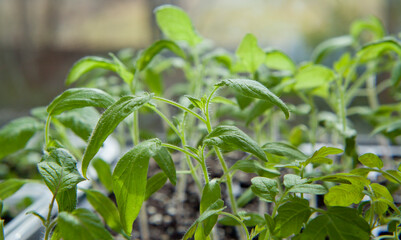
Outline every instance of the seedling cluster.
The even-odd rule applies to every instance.
[[[387,36],[379,19],[371,18],[354,22],[348,35],[326,40],[315,49],[309,62],[296,64],[281,50],[260,48],[254,35],[248,34],[243,38],[234,55],[222,49],[216,49],[197,32],[187,14],[180,8],[166,4],[154,10],[157,23],[166,38],[135,54],[110,54],[109,58],[89,56],[76,62],[67,76],[66,84],[73,87],[60,94],[46,107],[32,109],[32,116],[20,118],[12,121],[0,129],[0,158],[9,161],[41,153],[37,166],[41,181],[53,194],[47,217],[32,211],[42,222],[45,228],[44,239],[112,239],[118,236],[131,240],[134,220],[140,221],[142,239],[147,239],[146,211],[142,211],[148,199],[166,184],[175,185],[175,194],[187,198],[199,198],[198,213],[181,239],[221,239],[218,229],[225,225],[232,226],[237,239],[353,239],[398,239],[400,232],[401,211],[394,198],[401,184],[401,173],[396,159],[384,155],[379,157],[373,153],[359,154],[356,127],[360,121],[370,125],[373,134],[395,145],[401,132],[400,104],[401,60],[401,46],[398,39]],[[114,167],[108,164],[96,155],[109,137],[116,139],[124,150]],[[26,183],[39,180],[15,177],[0,181],[0,199],[4,200],[13,194]],[[249,187],[236,196],[233,187],[240,171],[248,175]],[[160,119],[160,126],[149,126],[155,131],[143,131],[141,121],[143,115]],[[77,207],[77,191],[83,191],[95,211]],[[167,86],[162,79],[167,75],[177,77],[177,72],[182,73],[187,81]],[[185,186],[192,181],[199,195],[185,197]],[[380,226],[386,226],[388,234],[376,237],[372,231]],[[93,181],[92,188],[80,189],[76,186],[83,181]],[[222,174],[212,179],[210,166],[217,167]],[[149,172],[149,162],[154,160],[160,171]],[[384,92],[388,97],[390,103],[383,104],[378,96]],[[58,216],[51,216],[52,209],[58,206]],[[310,146],[311,152],[300,151],[302,146]],[[248,207],[250,202],[258,204],[257,209]],[[372,173],[379,177],[372,180]]]

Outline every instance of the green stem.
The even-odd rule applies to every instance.
[[[228,193],[230,200],[232,210],[234,214],[237,214],[237,208],[235,198],[233,193],[232,184],[232,179],[230,174],[226,163],[220,151],[217,147],[214,147],[214,151],[215,151],[223,170],[223,172],[226,176],[226,182]],[[219,87],[217,86],[216,86],[208,97],[206,103],[204,111],[204,113],[206,117],[206,122],[207,128],[209,133],[212,132],[212,128],[209,111],[209,105],[212,97]]]
[[[202,162],[200,158],[191,152],[187,150],[171,144],[166,143],[162,143],[162,146],[176,150],[184,153],[190,156],[196,160],[201,163]]]
[[[206,160],[204,156],[204,150],[205,146],[203,146],[201,152],[201,158],[202,162],[201,163],[204,176],[205,180],[205,183],[208,184],[209,182],[209,175],[207,169]]]
[[[50,129],[51,115],[49,114],[46,121],[45,128],[45,146],[47,147],[49,145],[50,141],[50,131],[49,131]]]
[[[192,114],[194,116],[203,122],[206,123],[206,120],[201,116],[195,112],[185,107],[180,104],[170,100],[160,97],[155,96],[151,99],[156,100],[158,100],[169,104],[181,109]]]
[[[54,204],[54,203],[56,199],[57,189],[53,195],[51,202],[49,206],[48,215],[47,214],[46,224],[45,228],[46,228],[45,232],[45,236],[44,240],[48,240],[50,235],[51,229],[51,219],[52,211]]]
[[[240,223],[246,234],[247,239],[250,240],[250,236],[248,230],[246,226],[242,220],[236,216],[230,213],[226,212],[222,212],[219,214],[224,215],[230,217],[237,221],[239,223]]]
[[[145,105],[152,110],[160,116],[169,126],[181,139],[181,135],[180,133],[173,123],[168,119],[166,115],[165,115],[155,107],[149,104]]]

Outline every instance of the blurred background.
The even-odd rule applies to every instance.
[[[47,104],[65,89],[64,81],[69,69],[75,61],[87,55],[107,56],[108,52],[115,52],[124,48],[137,49],[144,48],[161,37],[153,15],[153,9],[159,5],[168,3],[180,6],[187,12],[201,35],[213,41],[215,45],[234,51],[246,33],[252,33],[258,38],[260,47],[274,47],[282,50],[297,62],[306,61],[317,44],[328,38],[347,34],[352,21],[373,15],[379,17],[390,34],[394,35],[401,32],[401,0],[247,0],[201,0],[181,1],[139,0],[0,0],[0,126],[11,119],[28,114],[30,108]]]

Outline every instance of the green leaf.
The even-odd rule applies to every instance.
[[[306,227],[301,235],[301,240],[308,240],[312,239],[317,240],[322,240],[326,239],[326,235],[330,239],[355,240],[365,240],[370,239],[370,228],[368,223],[361,217],[357,214],[357,210],[351,208],[339,207],[330,207],[327,212],[323,214],[318,216],[308,223]]]
[[[246,123],[247,125],[256,118],[260,116],[267,110],[273,107],[274,105],[270,102],[262,100],[260,100],[256,102],[256,103],[253,107],[249,113],[247,117]]]
[[[296,201],[287,202],[282,205],[278,208],[278,213],[274,220],[276,225],[275,232],[276,236],[284,238],[288,237],[293,234],[298,234],[300,231],[303,225],[309,218],[312,212],[309,207],[309,202],[305,199],[296,199]]]
[[[156,20],[159,27],[166,37],[174,41],[186,41],[190,46],[194,46],[201,42],[202,38],[198,34],[194,28],[190,18],[181,8],[175,6],[169,5],[163,5],[156,8],[154,12],[156,16]]]
[[[361,201],[364,196],[363,189],[363,188],[357,185],[351,184],[341,184],[330,188],[328,193],[325,195],[324,200],[325,204],[329,206],[343,206],[345,207],[350,205],[354,203],[357,204]]]
[[[339,154],[343,152],[343,150],[336,148],[330,147],[326,147],[324,146],[319,149],[320,150],[315,151],[313,155],[304,162],[302,163],[301,164],[305,166],[311,163],[315,163],[320,164],[324,163],[328,164],[332,164],[332,159],[327,158],[328,155],[332,155]]]
[[[147,201],[153,193],[154,193],[163,187],[167,180],[167,177],[165,173],[163,172],[159,172],[154,175],[147,180],[145,197],[144,201]]]
[[[323,186],[319,184],[300,184],[292,187],[289,191],[289,192],[298,193],[303,193],[320,195],[325,194],[328,192],[326,188]]]
[[[201,223],[211,217],[219,214],[227,207],[224,207],[224,201],[220,199],[218,199],[218,200],[209,206],[198,218],[191,226],[188,231],[187,231],[183,237],[183,240],[186,240],[192,237],[194,234],[199,223]]]
[[[55,117],[58,121],[66,127],[70,129],[78,136],[85,141],[87,141],[96,125],[99,118],[98,112],[94,108],[90,107],[89,108],[85,108],[70,110],[72,111],[65,112]]]
[[[102,223],[100,219],[96,215],[96,214],[87,209],[76,209],[71,213],[65,212],[61,212],[57,218],[58,226],[60,233],[61,237],[65,240],[109,240],[113,239],[110,233],[104,228]]]
[[[61,192],[57,193],[56,198],[56,199],[58,206],[58,211],[60,212],[64,211],[69,212],[71,212],[76,209],[77,201],[77,186],[74,186],[74,187],[67,189]]]
[[[159,40],[154,43],[148,48],[144,51],[142,53],[136,63],[136,66],[139,71],[142,71],[152,60],[156,55],[164,49],[168,49],[169,50],[178,56],[184,59],[186,58],[185,52],[175,43],[171,41],[167,40]]]
[[[250,212],[246,212],[241,214],[241,218],[243,219],[244,224],[248,227],[254,227],[257,225],[262,225],[266,224],[266,222],[264,218],[258,214],[256,213]],[[220,219],[219,219],[218,223],[225,226],[235,226],[239,225],[239,222],[231,217],[227,216],[224,217]]]
[[[386,52],[390,51],[394,51],[399,56],[401,56],[401,46],[399,42],[395,40],[391,39],[384,39],[386,40],[382,40],[372,43],[368,44],[362,47],[362,49],[358,51],[357,56],[359,60],[360,63],[364,63],[368,61],[378,59],[380,56]]]
[[[85,192],[87,199],[92,206],[102,217],[108,226],[114,231],[119,233],[123,232],[123,229],[121,224],[118,210],[116,206],[110,198],[104,195],[100,192],[95,190],[89,189],[85,190],[81,190]]]
[[[283,178],[283,183],[286,188],[292,188],[293,186],[303,184],[307,182],[309,180],[305,179],[302,179],[300,176],[292,174],[285,174]]]
[[[382,172],[383,176],[384,177],[388,180],[395,183],[399,184],[400,181],[401,183],[401,173],[400,171],[389,169],[391,170],[388,170],[384,172]]]
[[[25,183],[29,182],[29,180],[22,179],[18,179],[12,178],[13,179],[8,179],[1,182],[0,183],[0,200],[3,200],[9,197],[19,190]],[[1,211],[0,213],[1,215]]]
[[[346,35],[347,36],[342,36],[334,38],[329,39],[321,43],[316,47],[312,53],[312,58],[311,56],[312,61],[316,64],[321,63],[324,58],[331,52],[337,49],[339,49],[347,47],[352,45],[353,41],[353,40],[350,36]]]
[[[152,140],[145,141],[135,146],[118,161],[113,173],[113,187],[116,198],[122,225],[124,230],[128,235],[131,234],[132,229],[132,225],[140,211],[143,202],[145,198],[147,181],[147,175],[149,163],[149,158],[154,157],[161,147],[161,141],[156,139],[150,139]]]
[[[375,201],[374,210],[377,214],[384,214],[387,210],[389,205],[385,202],[388,201],[389,203],[393,203],[395,201],[394,200],[391,194],[387,188],[377,183],[374,183],[370,185],[372,189],[374,194],[373,200]],[[384,201],[377,201],[381,199],[386,200]]]
[[[206,184],[205,185],[203,189],[202,194],[200,205],[200,214],[202,214],[214,203],[218,200],[221,199],[221,189],[219,183],[219,182],[214,179],[213,180]],[[195,233],[195,237],[197,240],[200,236],[206,238],[210,233],[215,224],[216,224],[218,217],[219,216],[215,215],[210,217],[198,225],[198,227]]]
[[[115,64],[116,73],[130,86],[134,78],[134,74],[125,66],[125,64],[120,61],[114,54],[110,53],[111,58],[112,57]]]
[[[204,105],[202,101],[200,99],[190,96],[186,95],[185,97],[194,105],[194,107],[201,109],[203,109]]]
[[[317,88],[324,86],[327,86],[328,83],[335,78],[335,76],[334,72],[330,69],[322,65],[306,64],[308,65],[305,65],[300,68],[295,76],[296,81],[294,87],[295,90],[309,90]]]
[[[357,40],[363,31],[370,30],[368,31],[372,32],[374,37],[373,40],[378,40],[383,38],[385,34],[385,31],[383,26],[381,22],[377,17],[371,16],[370,18],[357,20],[353,22],[350,28],[350,33],[355,40]]]
[[[231,171],[240,170],[247,173],[256,173],[260,176],[266,177],[269,178],[273,178],[281,175],[280,172],[274,169],[270,169],[263,166],[257,161],[253,160],[239,160],[235,162],[235,164],[229,169],[230,173]]]
[[[268,68],[269,68],[277,70],[282,70],[289,71],[292,73],[294,73],[296,69],[296,66],[294,62],[284,53],[278,50],[271,50],[267,52],[266,53],[265,63]]]
[[[398,61],[393,68],[391,72],[391,82],[393,87],[398,88],[400,86],[401,80],[401,61]]]
[[[69,73],[66,80],[66,85],[69,85],[73,83],[78,80],[81,76],[90,71],[94,69],[100,68],[109,70],[114,71],[116,71],[116,67],[113,62],[107,59],[99,57],[95,57],[91,56],[89,57],[85,57],[79,60],[74,64]]]
[[[163,93],[164,86],[163,85],[163,80],[161,74],[157,72],[153,69],[151,68],[147,68],[144,72],[143,80],[147,87],[148,87],[149,91],[153,93],[158,96],[161,96]]]
[[[276,180],[271,179],[263,177],[255,177],[251,179],[252,184],[251,188],[253,193],[263,199],[269,201],[274,201],[276,195],[279,191],[278,190],[278,184]]]
[[[123,96],[115,103],[108,108],[106,110],[101,116],[89,140],[89,142],[84,154],[82,162],[82,172],[85,178],[86,176],[86,172],[90,162],[96,154],[106,139],[114,130],[120,122],[133,112],[141,107],[145,104],[149,102],[152,97],[152,94],[144,94],[139,96]]]
[[[46,184],[53,194],[57,194],[62,192],[68,189],[74,188],[78,183],[84,180],[81,176],[76,167],[77,161],[67,150],[60,148],[57,149],[51,149],[50,152],[44,155],[40,163],[38,163],[38,168],[39,172],[42,176]]]
[[[106,108],[115,103],[115,99],[107,93],[99,89],[91,88],[73,88],[65,91],[54,99],[47,108],[47,111],[51,117],[52,116],[60,114],[65,111],[73,109],[86,107],[91,106],[95,107]]]
[[[176,185],[176,169],[173,160],[169,151],[164,147],[162,147],[157,151],[153,157],[156,162],[161,169],[162,169],[169,179],[172,184],[175,185]]]
[[[112,191],[113,190],[112,181],[112,173],[111,168],[109,164],[103,160],[99,158],[95,158],[92,163],[95,170],[96,170],[98,178],[103,185],[108,191]]]
[[[19,150],[24,148],[33,135],[40,130],[44,129],[44,124],[39,123],[35,118],[29,117],[23,117],[12,121],[0,129],[0,159]]]
[[[289,158],[293,160],[303,160],[307,159],[307,156],[296,148],[291,145],[285,143],[277,142],[270,142],[263,145],[262,148],[266,153],[268,153],[280,156],[284,156]]]
[[[380,169],[383,167],[383,163],[381,159],[376,155],[372,153],[366,153],[359,157],[358,160],[364,165],[371,168],[375,168],[376,167]]]
[[[245,67],[245,70],[251,73],[255,73],[259,66],[265,62],[266,56],[265,52],[258,45],[256,37],[252,34],[247,34],[242,40],[236,51],[236,55],[239,60],[240,64]]]
[[[268,101],[279,107],[284,113],[287,119],[289,116],[289,109],[282,100],[270,91],[270,90],[260,83],[256,81],[247,79],[226,79],[216,84],[216,86],[227,86],[248,97],[256,98]]]
[[[341,183],[351,184],[359,186],[362,188],[365,186],[368,186],[370,183],[370,181],[365,177],[358,175],[346,173],[335,173],[337,174],[328,175],[320,177],[309,179],[312,181],[327,181]]]
[[[268,161],[265,154],[255,141],[235,126],[218,126],[204,138],[204,144],[216,146],[225,150],[229,151],[236,150],[240,150],[251,153],[260,159],[264,161]]]

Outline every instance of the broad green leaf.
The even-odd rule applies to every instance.
[[[260,100],[256,102],[249,113],[247,117],[246,123],[247,125],[252,121],[263,114],[265,111],[273,107],[274,105],[270,102],[262,100]]]
[[[164,186],[167,180],[167,177],[165,173],[163,172],[159,172],[154,175],[147,180],[146,188],[145,197],[144,201],[147,201],[151,196],[154,193],[160,189]]]
[[[268,161],[265,154],[262,149],[258,145],[258,144],[241,130],[234,126],[218,126],[204,138],[204,144],[216,146],[222,149],[229,151],[236,150],[240,150],[251,153],[260,159],[264,161]]]
[[[204,186],[202,193],[200,205],[200,214],[202,214],[214,203],[218,200],[221,199],[221,189],[218,181],[214,180],[212,180]],[[206,238],[210,233],[215,224],[216,224],[218,217],[219,216],[215,215],[210,217],[198,225],[197,229],[195,233],[195,238],[198,239],[199,237],[204,238]]]
[[[42,159],[40,163],[38,163],[38,168],[39,172],[42,176],[46,184],[53,194],[57,194],[62,192],[68,189],[74,188],[78,183],[84,180],[81,176],[76,167],[77,161],[69,152],[61,148],[56,149],[51,149],[50,152],[45,154]]]
[[[79,60],[74,64],[69,73],[66,80],[66,85],[69,85],[76,81],[84,74],[94,69],[100,68],[109,70],[114,71],[116,71],[116,67],[114,63],[111,61],[107,59],[99,57],[89,56],[91,57],[85,57]]]
[[[284,113],[287,119],[289,116],[289,110],[283,101],[262,84],[256,81],[247,79],[226,79],[216,84],[216,86],[227,86],[248,97],[256,98],[268,101],[279,107]]]
[[[267,201],[274,201],[276,195],[279,191],[278,190],[278,185],[277,181],[272,179],[261,177],[255,177],[251,179],[252,184],[251,188],[253,193],[263,199]]]
[[[298,193],[303,193],[321,195],[325,194],[328,192],[326,188],[323,186],[319,184],[300,184],[292,187],[289,191],[289,192]]]
[[[391,80],[392,86],[396,88],[400,86],[401,80],[401,61],[398,61],[393,68],[391,72]]]
[[[308,240],[312,239],[317,240],[324,240],[327,236],[330,239],[355,240],[365,240],[370,239],[370,229],[369,225],[363,218],[358,215],[357,210],[351,208],[341,207],[330,207],[327,212],[323,214],[318,216],[308,223],[306,227],[301,235],[300,240]]]
[[[190,46],[194,46],[201,42],[202,38],[198,34],[194,28],[190,18],[181,8],[175,6],[169,5],[163,5],[153,10],[156,16],[156,20],[159,27],[165,36],[170,39],[174,41],[186,41]]]
[[[300,231],[304,223],[306,223],[312,213],[309,207],[309,202],[305,199],[296,199],[296,201],[290,201],[285,203],[279,207],[277,215],[274,219],[276,228],[275,229],[275,235],[284,238],[288,237],[293,234],[298,234]]]
[[[387,188],[377,183],[373,183],[372,185],[371,183],[371,189],[373,190],[374,196],[373,200],[375,201],[374,211],[378,214],[383,214],[387,211],[388,207],[388,203],[387,205],[384,201],[376,201],[382,199],[386,200],[391,203],[395,202],[391,194]]]
[[[396,170],[391,169],[389,170],[388,170],[382,173],[385,178],[390,181],[395,183],[399,184],[400,181],[401,183],[401,172]]]
[[[169,151],[164,147],[162,147],[157,151],[153,157],[154,159],[158,165],[163,171],[167,176],[172,184],[175,185],[176,185],[176,169],[173,160]]]
[[[302,179],[300,176],[292,174],[285,174],[283,178],[283,183],[286,188],[292,188],[293,186],[303,184],[307,182],[309,180],[305,179]]]
[[[284,156],[294,160],[303,160],[307,159],[307,156],[296,148],[288,144],[279,142],[270,142],[263,145],[262,148],[266,153],[268,153],[280,156]]]
[[[77,108],[81,108],[91,106],[95,107],[106,108],[115,103],[115,100],[107,93],[99,89],[91,88],[73,88],[65,91],[54,99],[47,108],[47,112],[52,116],[60,114],[65,111]]]
[[[384,39],[386,40],[382,40],[368,44],[364,46],[358,51],[357,55],[359,62],[364,63],[368,61],[378,59],[382,54],[390,51],[394,51],[399,56],[401,56],[401,46],[399,42],[393,39]]]
[[[325,195],[324,200],[325,204],[329,206],[343,206],[345,207],[350,205],[354,203],[357,204],[361,201],[364,196],[363,190],[360,186],[351,184],[341,184],[330,188],[328,193]]]
[[[309,179],[312,181],[327,181],[341,183],[351,184],[359,186],[362,188],[369,185],[370,183],[370,181],[365,177],[359,176],[361,175],[357,175],[346,173],[338,173],[336,174],[328,175],[320,177]]]
[[[149,68],[144,71],[144,73],[143,80],[147,87],[148,87],[149,91],[153,93],[158,96],[161,96],[163,93],[164,88],[163,81],[161,73],[156,72],[154,69],[150,68]]]
[[[113,239],[112,235],[104,227],[101,221],[96,214],[87,209],[76,209],[71,213],[65,212],[61,212],[57,218],[58,226],[60,233],[61,237],[65,240],[109,240]]]
[[[300,68],[295,76],[296,81],[294,87],[295,90],[309,90],[317,88],[324,86],[327,86],[328,83],[335,78],[335,76],[334,72],[330,69],[322,65],[306,64],[308,65],[305,65]]]
[[[95,190],[89,189],[85,190],[82,190],[85,192],[87,199],[92,206],[102,217],[108,226],[114,231],[120,233],[123,231],[122,225],[121,224],[118,210],[116,206],[110,198],[104,195],[100,192]]]
[[[212,98],[211,102],[214,103],[220,103],[228,105],[236,105],[236,104],[233,100],[226,98],[222,96],[216,96]]]
[[[101,116],[89,140],[88,145],[85,150],[82,162],[82,172],[85,178],[86,176],[86,172],[90,162],[96,154],[108,136],[112,133],[119,123],[123,120],[129,115],[141,107],[148,102],[149,102],[152,97],[152,94],[144,94],[139,96],[123,96],[115,103],[108,108],[106,110]]]
[[[194,235],[199,223],[201,223],[211,217],[219,214],[227,207],[224,207],[224,201],[220,199],[218,199],[218,200],[209,206],[198,218],[191,226],[187,231],[183,237],[184,238],[181,239],[186,240],[190,238]]]
[[[235,162],[235,164],[229,169],[230,173],[231,171],[240,170],[247,173],[257,173],[259,177],[260,176],[269,178],[273,178],[281,175],[280,172],[274,169],[270,169],[263,166],[257,161],[253,160],[239,160]]]
[[[150,139],[152,140],[145,141],[135,146],[122,157],[118,162],[113,173],[113,189],[115,194],[120,215],[120,219],[124,230],[128,235],[131,234],[132,228],[132,224],[138,215],[145,197],[146,191],[148,166],[150,158],[154,156],[161,149],[161,142],[156,139]]]
[[[151,45],[151,46],[144,51],[142,53],[136,63],[136,68],[140,71],[142,71],[152,60],[158,53],[165,49],[169,50],[178,56],[184,59],[186,58],[185,52],[175,43],[171,41],[167,40],[159,40]]]
[[[242,40],[236,51],[236,55],[239,60],[240,64],[245,67],[245,70],[251,73],[254,73],[259,67],[261,65],[265,62],[266,56],[265,52],[258,45],[256,37],[252,34],[247,34]]]
[[[311,60],[316,64],[321,63],[324,58],[331,52],[337,49],[339,49],[344,48],[349,46],[353,43],[353,39],[350,36],[346,35],[347,36],[342,36],[334,38],[329,39],[321,43],[316,47],[312,53],[312,55]]]
[[[296,66],[294,62],[287,55],[282,52],[278,50],[271,50],[266,52],[265,65],[269,68],[277,70],[283,70],[290,71],[291,73],[295,72],[296,68]]]
[[[380,169],[383,167],[383,163],[381,159],[376,155],[372,153],[366,153],[359,157],[358,160],[364,165],[371,168],[375,168],[375,167]]]
[[[236,93],[235,95],[236,101],[241,110],[243,110],[247,107],[253,102],[253,98],[249,97],[239,93]]]
[[[66,127],[70,129],[78,136],[85,141],[87,141],[96,125],[99,118],[99,113],[93,108],[89,107],[89,108],[74,109],[70,111],[61,114],[55,117],[56,119]]]
[[[8,179],[1,182],[0,183],[0,200],[3,200],[9,197],[19,190],[25,183],[29,182],[29,180],[12,178],[13,179]],[[1,211],[0,213],[1,215]]]
[[[93,166],[97,173],[97,175],[100,181],[103,185],[108,191],[112,191],[113,188],[112,183],[112,173],[111,168],[109,164],[103,160],[99,158],[95,158],[92,163]]]
[[[301,164],[305,166],[311,163],[321,164],[324,163],[328,164],[332,164],[332,159],[326,157],[329,155],[332,155],[339,154],[343,152],[343,150],[336,148],[330,147],[326,147],[324,146],[319,149],[320,150],[315,151],[313,155],[304,162],[302,163]]]
[[[69,212],[71,212],[76,209],[77,201],[77,186],[74,186],[74,187],[67,189],[61,192],[57,193],[56,198],[56,199],[58,206],[58,211],[60,212],[64,211]]]
[[[112,57],[115,64],[116,73],[130,86],[134,78],[134,74],[129,70],[125,64],[120,61],[114,54],[110,53],[111,57]]]
[[[44,124],[38,122],[35,118],[29,117],[23,117],[12,121],[4,126],[0,130],[0,159],[19,150],[24,148],[33,135],[40,130],[44,129]]]
[[[385,31],[383,26],[381,22],[377,17],[371,16],[370,18],[357,20],[353,22],[350,28],[350,33],[352,37],[356,40],[359,38],[362,32],[367,30],[373,33],[373,40],[378,40],[383,38],[385,34]]]

